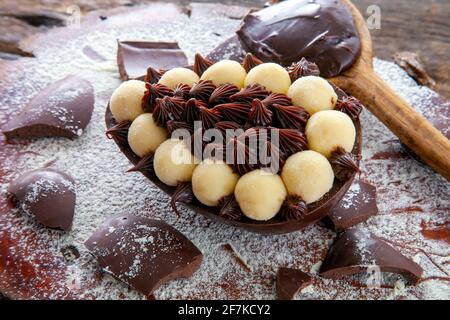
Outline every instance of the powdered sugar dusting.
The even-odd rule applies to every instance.
[[[77,201],[72,231],[67,233],[52,231],[39,226],[34,220],[2,205],[0,217],[0,239],[9,239],[10,243],[7,254],[23,265],[29,266],[38,276],[26,283],[33,298],[65,298],[140,299],[145,297],[108,275],[99,273],[98,265],[82,244],[107,218],[115,214],[127,212],[152,218],[163,219],[188,237],[204,254],[202,266],[191,278],[172,281],[164,285],[154,293],[157,299],[190,298],[275,298],[274,282],[276,271],[281,267],[298,268],[306,272],[318,268],[336,234],[317,225],[312,225],[301,231],[286,235],[266,236],[253,234],[211,221],[187,209],[181,209],[182,215],[178,218],[171,210],[168,197],[141,175],[123,173],[131,166],[114,143],[105,138],[104,112],[110,94],[120,84],[115,59],[117,38],[124,40],[136,39],[178,41],[192,62],[195,51],[205,55],[233,32],[240,22],[213,11],[208,12],[208,25],[199,15],[193,20],[178,11],[175,19],[166,12],[173,11],[172,5],[157,4],[125,14],[114,16],[65,38],[35,49],[36,58],[10,62],[6,65],[9,77],[0,77],[0,124],[4,124],[12,110],[19,110],[29,98],[50,83],[68,74],[76,74],[90,80],[94,87],[96,100],[92,119],[83,135],[73,140],[54,138],[37,140],[25,145],[2,145],[9,156],[0,161],[4,176],[1,180],[1,188],[5,189],[9,181],[27,170],[38,168],[50,160],[56,159],[55,166],[76,178]],[[364,146],[361,166],[363,178],[377,186],[380,213],[363,224],[362,229],[403,246],[394,245],[406,256],[415,258],[425,271],[424,277],[448,277],[450,272],[448,263],[449,247],[445,242],[424,239],[420,231],[420,222],[448,222],[450,213],[450,186],[445,180],[405,154],[398,140],[368,111],[364,110],[361,117]],[[335,281],[316,276],[310,288],[298,298],[339,299],[393,299],[394,288],[370,289],[355,286],[349,279]],[[428,88],[417,86],[400,68],[390,62],[374,60],[377,73],[419,110],[423,112],[436,107],[432,101],[439,96]],[[404,293],[407,298],[431,298],[450,299],[450,287],[448,281],[430,280],[415,286],[407,286]],[[224,243],[230,243],[253,270],[246,270],[226,251],[219,247]],[[80,257],[69,263],[61,256],[61,248],[74,245],[80,251]],[[106,60],[101,62],[90,59],[81,51],[88,44]],[[8,281],[14,287],[4,291],[9,294],[24,284],[20,282]],[[140,237],[135,239],[136,248],[153,239]],[[134,275],[142,263],[137,258],[129,272]],[[0,274],[0,283],[8,279],[4,274]],[[52,267],[45,270],[38,267],[44,264]],[[365,255],[364,242],[361,246],[361,254]],[[431,253],[432,262],[423,252]],[[48,283],[48,288],[42,291],[43,283]],[[382,153],[396,156],[383,158]],[[23,77],[24,69],[29,76]],[[26,250],[32,245],[35,250]]]

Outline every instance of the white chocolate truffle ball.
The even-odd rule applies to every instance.
[[[287,192],[282,180],[279,175],[269,173],[260,169],[249,172],[239,179],[234,192],[236,200],[245,216],[252,219],[260,221],[267,221],[274,217],[280,209],[287,195]]]
[[[329,191],[332,187],[334,179],[334,173],[328,160],[323,156],[321,154],[314,151],[309,150],[296,153],[288,158],[282,170],[281,176],[289,194],[299,196],[308,204],[312,203],[318,200]]]
[[[200,80],[198,76],[194,71],[186,68],[173,68],[164,73],[158,82],[159,83],[165,85],[171,89],[175,89],[179,84],[185,84],[191,87]]]
[[[165,129],[157,125],[154,121],[151,113],[145,113],[138,116],[132,123],[129,129],[128,134],[128,142],[133,152],[139,156],[142,157],[146,155],[151,152],[155,151],[159,145],[167,139],[167,133]]]
[[[119,87],[115,89],[110,99],[110,109],[112,114],[114,118],[117,122],[126,121],[124,120],[132,121],[138,116],[144,112],[142,108],[142,99],[146,90],[145,86],[145,82],[137,80],[130,80],[122,83]]]
[[[176,139],[169,139],[162,143],[156,150],[154,156],[154,167],[156,175],[164,184],[171,186],[176,186],[178,183],[191,181],[192,174],[196,166],[196,160],[186,146],[183,141]]]
[[[265,89],[274,93],[279,93],[286,94],[288,90],[291,85],[291,80],[289,74],[286,69],[279,65],[275,63],[263,63],[251,69],[245,79],[245,87],[254,84],[258,84],[265,87]]]
[[[350,117],[346,114],[342,112],[334,110],[316,112],[308,121],[305,131],[308,142],[308,149],[316,151],[329,158],[331,154],[339,146],[343,148],[348,152],[352,151],[355,142],[356,134],[356,129]]]
[[[328,81],[320,77],[314,76],[306,76],[298,79],[291,85],[287,93],[287,94],[292,100],[294,105],[303,107],[310,115],[322,110],[330,110],[334,108],[338,98],[332,86],[328,82]]]
[[[223,84],[232,84],[241,89],[244,85],[244,80],[247,74],[244,68],[238,62],[229,60],[222,60],[210,66],[207,70],[205,70],[201,77],[201,80],[211,80],[215,86],[219,86]]]
[[[192,187],[195,197],[202,203],[208,206],[217,206],[222,198],[233,193],[237,182],[239,178],[227,164],[220,160],[206,159],[195,168],[192,177]]]

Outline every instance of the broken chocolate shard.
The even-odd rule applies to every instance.
[[[189,64],[187,58],[176,42],[162,42],[140,41],[118,41],[117,62],[121,79],[125,81],[131,79],[135,79],[146,74],[147,68],[151,66],[153,68],[157,70],[161,69],[166,70],[177,67],[185,67]]]
[[[291,268],[283,268],[283,267],[278,270],[276,280],[276,290],[278,299],[283,300],[292,300],[298,292],[311,284],[312,280],[311,276],[305,273],[300,270]]]
[[[128,144],[128,134],[129,128],[131,124],[131,121],[126,120],[119,123],[108,129],[105,133],[108,139],[113,139],[121,143],[122,144]]]
[[[212,61],[217,62],[225,59],[237,61],[243,61],[244,57],[247,52],[242,46],[237,35],[233,35],[220,44],[211,51],[206,57]]]
[[[185,182],[183,183],[179,183],[176,188],[176,189],[171,198],[171,206],[175,213],[176,213],[179,217],[180,213],[176,205],[177,203],[181,203],[188,204],[193,202],[194,198],[194,196],[192,188],[192,184],[189,182]]]
[[[212,61],[206,58],[205,58],[198,53],[196,53],[195,56],[194,61],[193,70],[199,77],[202,76],[203,72],[207,69],[212,65],[214,64]]]
[[[246,15],[236,33],[244,49],[251,53],[264,62],[274,62],[285,66],[289,66],[304,57],[318,65],[323,77],[333,77],[352,66],[359,56],[361,47],[359,35],[354,23],[350,9],[340,1],[324,0],[297,0],[295,1],[284,1]],[[235,47],[236,52],[240,49]]]
[[[155,154],[151,153],[139,160],[139,161],[136,165],[126,171],[129,172],[140,172],[153,177],[157,177],[156,176],[154,168],[154,162],[153,164],[154,159],[154,155]]]
[[[7,190],[13,201],[21,211],[34,217],[42,224],[48,227],[70,231],[74,214],[76,197],[76,193],[74,180],[67,174],[58,170],[50,168],[43,168],[41,169],[33,170],[25,173],[10,183]]]
[[[408,73],[408,75],[412,77],[419,85],[428,86],[432,88],[436,87],[436,82],[429,75],[426,71],[419,55],[416,53],[404,51],[405,52],[398,52],[393,55],[394,61],[398,65]]]
[[[320,275],[326,278],[339,279],[349,275],[365,272],[370,268],[376,267],[382,272],[387,272],[400,274],[407,277],[411,282],[415,283],[421,278],[423,271],[421,267],[416,263],[403,255],[380,238],[361,228],[354,227],[340,234],[330,248],[324,261],[321,266]]]
[[[372,216],[378,214],[378,209],[376,201],[376,187],[370,184],[360,180],[356,180],[352,185],[344,197],[331,211],[328,217],[335,229],[335,230],[340,231],[347,229],[357,224],[364,222]]]
[[[23,138],[49,137],[54,136],[72,138],[80,136],[90,121],[94,106],[94,92],[93,87],[90,82],[78,76],[72,75],[64,78],[50,85],[43,90],[30,100],[28,104],[21,110],[17,116],[13,118],[3,126],[2,130],[7,139]]]
[[[190,277],[201,266],[202,254],[194,244],[178,231],[163,221],[150,219],[129,214],[123,214],[109,219],[103,223],[85,243],[86,247],[97,260],[101,268],[145,295],[149,295],[161,285],[173,279]]]

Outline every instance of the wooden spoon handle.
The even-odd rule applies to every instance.
[[[427,121],[423,116],[416,111],[402,98],[397,95],[373,70],[366,68],[364,73],[360,73],[355,77],[343,78],[345,79],[342,87],[347,89],[350,93],[356,97],[408,147],[412,150],[426,163],[437,172],[450,181],[450,141]]]

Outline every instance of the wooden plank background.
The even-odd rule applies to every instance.
[[[450,66],[448,62],[450,58],[450,0],[353,0],[364,15],[368,17],[367,7],[371,5],[378,5],[381,10],[381,30],[371,30],[373,37],[376,56],[385,59],[391,59],[393,54],[400,51],[409,51],[417,53],[421,57],[428,72],[437,82],[436,89],[446,98],[450,97]],[[0,59],[15,59],[17,55],[26,56],[30,54],[20,49],[20,41],[24,38],[46,30],[52,27],[63,25],[65,21],[67,7],[75,4],[81,8],[82,13],[100,9],[112,8],[118,6],[130,6],[152,2],[152,0],[52,0],[0,0]],[[258,0],[246,0],[242,1],[230,0],[221,1],[221,3],[238,4],[249,6],[262,6],[266,1]],[[174,0],[170,1],[185,6],[191,1],[183,0]],[[214,2],[200,0],[196,2]]]

